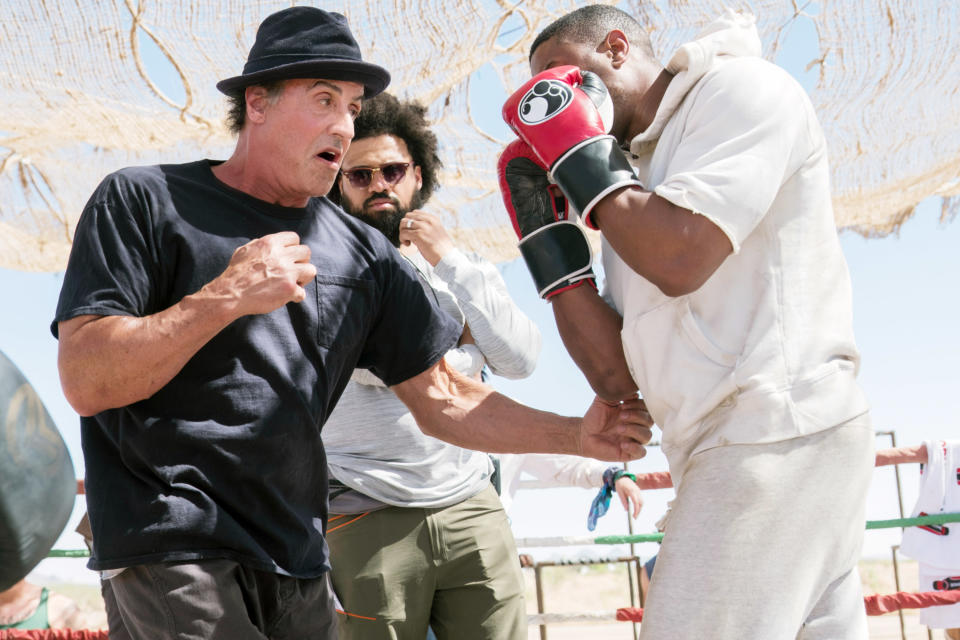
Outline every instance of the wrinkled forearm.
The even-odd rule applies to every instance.
[[[233,319],[217,301],[205,300],[202,294],[187,297],[166,310],[144,317],[112,316],[81,316],[59,323],[58,369],[65,397],[81,416],[90,416],[105,410],[125,406],[152,396],[176,375],[196,352]]]
[[[452,370],[442,362],[419,375],[391,388],[410,410],[423,433],[465,448],[494,453],[526,453],[530,452],[575,454],[579,452],[580,419],[564,417],[524,406],[497,392],[488,386]]]

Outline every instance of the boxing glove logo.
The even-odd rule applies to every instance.
[[[523,96],[518,107],[518,115],[521,121],[528,125],[538,125],[552,118],[560,113],[572,103],[573,91],[569,85],[560,81],[550,79],[538,82]]]

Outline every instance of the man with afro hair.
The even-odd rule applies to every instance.
[[[438,638],[519,639],[527,637],[523,579],[509,523],[491,481],[493,467],[489,455],[459,447],[423,434],[408,408],[372,373],[358,368],[322,432],[331,483],[329,532],[333,587],[342,602],[341,638],[424,640],[430,627]],[[436,188],[440,165],[435,134],[429,129],[423,106],[384,94],[366,102],[354,125],[356,131],[330,195],[344,210],[380,230],[419,273],[430,296],[463,327],[459,345],[445,356],[448,364],[475,378],[487,369],[510,379],[531,375],[540,350],[540,334],[534,323],[514,304],[496,267],[481,257],[457,249],[439,217],[422,209]]]

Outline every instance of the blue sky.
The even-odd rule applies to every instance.
[[[960,342],[954,329],[960,311],[954,279],[960,272],[960,226],[939,224],[939,199],[930,199],[897,235],[870,240],[847,232],[840,235],[853,280],[855,333],[863,358],[859,379],[872,403],[874,426],[879,430],[895,430],[899,444],[914,444],[926,439],[952,437],[960,410]],[[36,389],[66,439],[79,475],[83,467],[77,418],[60,391],[56,367],[56,342],[48,331],[62,280],[61,274],[42,274],[0,270],[0,293],[8,302],[0,316],[0,349],[13,360]],[[509,288],[521,308],[538,323],[545,338],[539,367],[532,377],[521,381],[491,380],[498,389],[529,405],[567,415],[581,415],[593,395],[567,355],[557,335],[549,307],[537,298],[523,262],[516,261],[499,265]],[[510,516],[517,536],[586,535],[585,518],[593,491],[578,489],[549,489],[519,493]],[[798,21],[777,61],[809,88],[814,78],[804,70],[812,29]],[[868,509],[870,520],[898,517],[894,479],[890,468],[876,471]],[[646,505],[634,531],[651,532],[672,493],[668,491],[647,492]],[[478,92],[485,102],[471,106],[496,135],[504,136],[498,116],[503,91]],[[45,560],[38,574],[68,576],[72,579],[94,581],[79,560]],[[867,532],[866,554],[887,557],[890,545],[899,541],[899,531]],[[599,523],[596,535],[627,532],[623,512],[616,504]],[[905,507],[909,512],[916,495],[918,469],[913,465],[903,470]],[[658,449],[652,448],[647,458],[630,466],[636,472],[665,470],[667,464]],[[80,539],[71,533],[72,521],[57,547],[80,548]],[[569,552],[617,555],[624,549],[584,549]],[[645,556],[655,553],[655,545],[640,545],[638,551]],[[888,446],[889,439],[878,439],[878,447]],[[480,69],[477,76],[490,75],[490,69]],[[538,557],[557,553],[544,551]]]

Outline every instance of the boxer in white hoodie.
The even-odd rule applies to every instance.
[[[863,536],[865,499],[871,475],[873,440],[867,402],[855,379],[860,359],[853,337],[850,278],[835,230],[825,141],[808,95],[785,71],[760,58],[761,44],[752,17],[728,12],[662,65],[655,59],[647,32],[629,14],[609,6],[585,6],[541,31],[530,48],[532,79],[507,100],[502,115],[520,139],[509,145],[499,162],[501,190],[539,292],[551,302],[563,342],[599,396],[613,403],[640,392],[663,434],[662,444],[676,488],[641,630],[643,640],[684,638],[780,640],[866,638],[867,630],[857,565]],[[593,285],[589,247],[572,220],[574,211],[603,234],[604,296]]]

